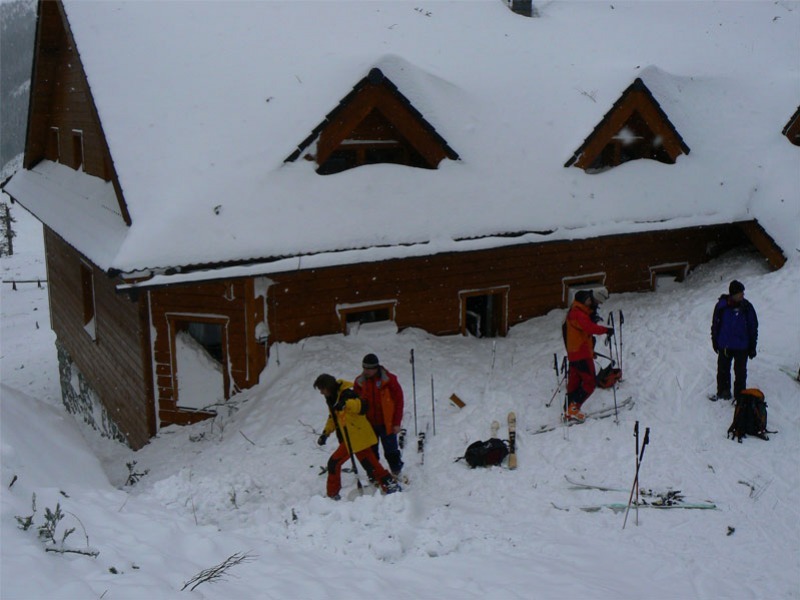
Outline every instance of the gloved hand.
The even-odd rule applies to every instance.
[[[319,436],[317,443],[320,447],[326,444],[328,436],[324,433]]]
[[[748,355],[750,359],[754,359],[757,355],[756,349],[755,348],[751,348],[748,354]]]
[[[613,337],[614,335],[614,329],[608,326],[606,334],[610,337]]]

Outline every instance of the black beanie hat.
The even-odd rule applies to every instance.
[[[729,294],[734,295],[741,292],[744,292],[745,288],[743,284],[737,280],[732,280],[729,286]]]
[[[370,353],[370,354],[365,355],[362,361],[362,368],[367,369],[377,368],[380,365],[378,357],[374,354]]]
[[[592,294],[590,290],[580,290],[575,293],[574,299],[580,303],[585,303],[588,298],[592,297]]]

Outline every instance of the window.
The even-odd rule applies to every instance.
[[[72,165],[75,170],[82,170],[84,159],[83,135],[81,130],[72,130],[72,158],[73,162]]]
[[[689,262],[680,262],[678,263],[671,263],[653,266],[649,267],[650,273],[650,285],[652,290],[657,291],[665,291],[684,281],[689,269]]]
[[[606,274],[603,272],[584,275],[572,276],[562,278],[562,297],[567,307],[571,306],[576,292],[582,290],[592,290],[605,287]]]
[[[669,154],[664,147],[663,137],[653,132],[639,113],[635,110],[625,123],[613,137],[587,169],[587,173],[599,173],[629,161],[645,158],[656,160],[663,163],[674,164],[675,160]]]
[[[173,385],[177,398],[177,408],[184,410],[208,410],[214,405],[224,402],[229,396],[228,331],[228,319],[207,315],[177,315],[169,314],[171,341]]]
[[[509,286],[504,286],[497,288],[463,291],[459,293],[460,303],[460,318],[462,335],[471,335],[479,338],[505,336],[508,328],[507,316],[508,296]]]
[[[81,285],[83,309],[83,327],[92,340],[96,340],[96,321],[95,298],[92,267],[82,261],[80,266],[81,272]]]
[[[373,302],[364,304],[352,305],[343,305],[336,308],[342,327],[342,332],[346,335],[358,330],[361,325],[380,322],[394,322],[395,316],[396,301],[395,300],[380,302]]]
[[[372,110],[357,128],[332,151],[330,155],[317,169],[317,173],[324,175],[337,173],[363,165],[389,163],[425,168],[432,168],[418,152],[403,138],[394,125],[376,110]]]
[[[45,158],[55,162],[60,162],[59,127],[49,127],[45,154]]]

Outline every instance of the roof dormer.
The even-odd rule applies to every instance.
[[[673,165],[680,154],[687,154],[691,151],[642,80],[638,77],[625,91],[569,160],[564,164],[565,168],[574,165],[590,173],[597,173],[610,169],[628,161],[640,159],[651,159]]]
[[[789,120],[782,131],[783,135],[788,138],[791,143],[797,146],[800,146],[800,105],[798,108]]]
[[[285,161],[292,162],[301,156],[317,163],[317,173],[325,175],[336,173],[367,164],[390,163],[435,170],[443,159],[458,160],[458,155],[379,68],[374,68],[339,103]]]

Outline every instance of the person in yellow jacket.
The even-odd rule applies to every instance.
[[[331,433],[336,432],[339,445],[330,457],[327,466],[328,477],[326,490],[328,498],[340,500],[342,466],[354,455],[364,466],[369,478],[379,483],[383,492],[387,494],[400,491],[400,486],[387,470],[382,466],[371,448],[378,442],[374,430],[365,416],[367,405],[353,390],[350,382],[338,380],[331,375],[325,373],[318,376],[314,383],[314,387],[325,399],[329,415],[321,435],[318,440],[318,445],[324,445]]]

